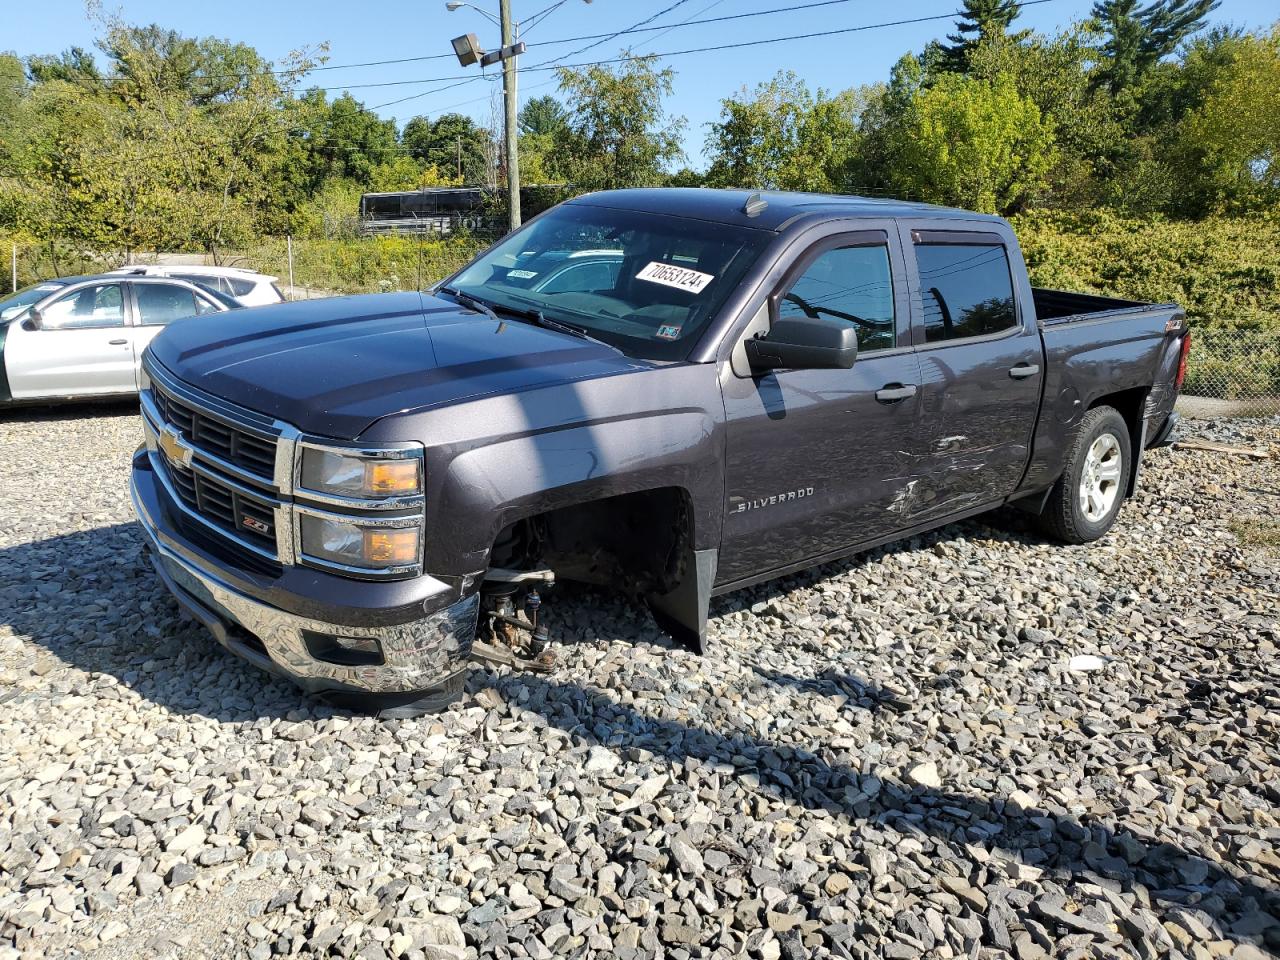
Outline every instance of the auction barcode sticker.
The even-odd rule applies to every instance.
[[[716,277],[712,275],[682,267],[659,262],[651,262],[636,275],[636,279],[643,280],[685,290],[692,293],[699,293]]]

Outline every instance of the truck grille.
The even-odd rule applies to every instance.
[[[197,449],[210,453],[222,460],[240,467],[260,478],[269,481],[273,479],[275,462],[276,441],[262,437],[212,416],[167,390],[153,380],[152,387],[156,408],[165,422],[173,426]]]
[[[217,526],[238,537],[247,539],[274,554],[276,549],[274,512],[269,502],[251,497],[212,477],[166,465],[173,486],[186,506]]]
[[[257,414],[212,398],[201,400],[202,394],[172,379],[149,363],[150,389],[143,393],[142,407],[149,434],[148,443],[154,467],[166,482],[171,497],[193,523],[201,524],[209,538],[224,541],[226,548],[260,565],[264,561],[277,567],[282,561],[279,544],[290,540],[287,519],[280,521],[282,503],[289,492],[275,487],[277,453],[292,463],[292,438],[282,438],[281,426]],[[181,438],[176,455],[171,442],[174,432]]]

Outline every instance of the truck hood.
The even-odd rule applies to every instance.
[[[296,426],[304,432],[337,439],[354,440],[375,421],[389,415],[498,394],[647,369],[650,364],[627,357],[613,348],[517,320],[498,322],[441,298],[415,293],[369,295],[298,302],[213,314],[178,322],[165,329],[150,345],[151,356],[180,380],[213,395]]]

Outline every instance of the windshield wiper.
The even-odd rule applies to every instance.
[[[518,318],[531,321],[537,325],[571,335],[581,339],[614,349],[608,344],[592,336],[583,328],[558,320],[547,317],[540,307],[521,308],[508,306],[504,304],[490,304],[480,299],[451,287],[442,287],[440,291],[450,295],[464,305],[480,311],[495,320],[502,322],[495,309]]]
[[[451,287],[441,287],[441,292],[447,293],[461,304],[484,314],[495,321],[501,323],[501,319],[497,315],[489,304],[484,301]]]

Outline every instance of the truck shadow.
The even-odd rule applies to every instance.
[[[841,762],[839,752],[823,742],[801,747],[768,741],[744,729],[715,729],[649,715],[616,700],[616,691],[559,683],[553,678],[510,674],[475,678],[473,686],[491,685],[504,696],[515,719],[527,711],[583,740],[623,753],[634,747],[683,766],[682,780],[690,782],[689,761],[731,767],[755,780],[754,790],[784,804],[825,811],[849,824],[849,845],[861,848],[860,831],[896,834],[879,844],[909,861],[906,873],[933,872],[957,879],[964,892],[956,901],[969,907],[984,929],[981,943],[1017,954],[1013,942],[1026,930],[1044,951],[1052,951],[1062,938],[1078,934],[1077,949],[1092,942],[1091,955],[1110,955],[1125,942],[1142,956],[1141,938],[1163,954],[1174,944],[1163,924],[1181,913],[1227,943],[1261,943],[1265,952],[1280,946],[1280,889],[1276,877],[1257,879],[1237,863],[1214,860],[1116,818],[1081,818],[1051,806],[1023,808],[1011,800],[916,785],[863,772]],[[763,680],[819,695],[854,695],[844,709],[910,709],[853,677],[823,672],[812,678],[756,672]],[[1063,913],[1064,904],[1091,900],[1096,904],[1126,902],[1155,914],[1157,923],[1125,911]],[[828,901],[816,888],[785,884],[816,920]],[[855,910],[846,930],[851,939],[883,937],[885,930],[858,918]],[[904,908],[895,918],[897,932],[918,936],[926,923],[903,921]],[[845,866],[853,874],[870,870],[872,885],[889,879],[864,862]],[[737,860],[725,873],[748,877],[751,863]],[[625,846],[611,852],[623,865],[634,858]],[[827,945],[839,956],[850,956],[835,939]],[[708,836],[708,847],[718,847],[717,838]],[[722,847],[733,858],[732,843]]]
[[[0,404],[0,423],[82,421],[87,418],[118,418],[138,415],[138,400],[135,395],[127,398],[74,401],[64,401],[54,404],[39,402],[26,403],[21,401],[14,403]]]
[[[202,627],[180,610],[153,572],[140,531],[131,522],[86,530],[0,548],[0,625],[32,640],[51,655],[88,674],[105,674],[133,688],[139,695],[179,712],[200,714],[222,721],[250,720],[310,710],[321,713],[342,712],[304,696],[288,682],[274,679],[223,650]],[[548,608],[573,610],[576,616],[568,638],[618,637],[665,647],[675,646],[638,602],[606,627],[601,619],[617,608],[618,596],[596,587],[562,583]],[[894,552],[921,549],[956,536],[974,536],[974,520],[713,599],[710,615],[715,618],[843,573]],[[1017,536],[983,525],[983,536]]]

